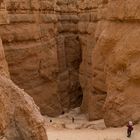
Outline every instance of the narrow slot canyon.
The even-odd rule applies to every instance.
[[[63,135],[59,129],[66,131],[69,130],[69,136],[72,133],[79,137],[80,129],[84,138],[86,132],[92,135],[92,132],[88,129],[93,129],[94,136],[97,130],[98,137],[102,137],[101,140],[115,140],[100,136],[100,130],[106,136],[115,129],[121,138],[120,140],[124,138],[122,131],[127,123],[131,120],[136,126],[136,133],[139,129],[140,113],[140,98],[139,94],[140,88],[140,54],[139,40],[140,35],[139,26],[139,11],[140,1],[131,2],[130,0],[121,1],[109,0],[19,0],[0,0],[0,111],[0,140],[56,140],[58,136],[57,132]],[[69,140],[68,136],[62,139]],[[78,134],[74,131],[79,129]],[[111,127],[122,127],[120,128],[109,128]],[[137,135],[133,137],[137,140]],[[75,138],[70,140],[80,140]]]

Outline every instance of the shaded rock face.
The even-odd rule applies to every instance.
[[[0,28],[5,51],[6,57],[9,67],[11,78],[17,85],[25,90],[29,94],[33,97],[35,101],[40,107],[43,114],[46,114],[46,111],[49,114],[55,115],[60,113],[62,109],[57,94],[57,76],[58,70],[57,49],[55,37],[56,33],[56,25],[55,27],[56,20],[56,16],[53,12],[53,8],[54,4],[52,1],[25,0],[17,1],[13,0],[11,1],[7,1],[6,5],[7,7],[9,18],[9,25],[5,25]],[[48,10],[48,14],[44,14],[47,12]]]
[[[80,67],[79,74],[79,78],[80,82],[83,92],[83,99],[81,107],[81,110],[86,113],[89,112],[89,108],[90,109],[88,104],[90,104],[89,99],[91,82],[92,74],[92,55],[93,49],[95,45],[96,41],[95,38],[95,34],[97,22],[97,4],[93,1],[80,0],[78,1],[79,9],[79,18],[80,20],[78,24],[78,28],[80,43],[82,51],[82,61]],[[91,106],[92,108],[92,105]]]
[[[40,107],[42,114],[46,114],[51,116],[55,116],[61,114],[62,112],[74,107],[80,106],[82,98],[82,92],[79,80],[79,68],[81,61],[81,50],[79,41],[77,38],[78,35],[77,30],[77,22],[78,20],[76,4],[72,1],[71,2],[43,0],[21,0],[23,1],[15,0],[6,0],[6,6],[8,11],[9,19],[9,24],[0,27],[0,34],[2,38],[4,46],[7,62],[8,62],[11,79],[21,88],[25,89],[26,92],[33,97],[37,105]]]
[[[47,140],[47,138],[44,120],[40,113],[39,109],[35,104],[32,98],[28,96],[25,92],[13,83],[10,79],[10,77],[7,63],[5,57],[4,51],[1,39],[0,40],[0,139],[3,140]],[[5,7],[5,1],[0,1],[0,25],[7,24],[7,13]]]

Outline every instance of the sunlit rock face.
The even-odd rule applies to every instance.
[[[140,111],[139,106],[140,108],[139,83],[139,32],[140,28],[139,27],[139,18],[140,14],[139,10],[140,2],[138,1],[133,2],[128,0],[126,1],[115,1],[111,0],[109,1],[103,1],[98,4],[98,13],[97,11],[98,23],[96,29],[95,36],[96,44],[93,51],[92,56],[92,71],[91,86],[89,92],[90,95],[88,101],[90,110],[88,112],[90,120],[91,119],[105,118],[104,119],[107,126],[117,126],[124,125],[128,120],[132,120],[137,123],[140,119]]]
[[[32,98],[25,93],[23,89],[21,89],[12,82],[10,78],[8,67],[8,65],[6,61],[3,47],[1,39],[0,40],[0,139],[3,140],[31,140],[47,140],[46,130],[44,120],[40,113],[39,109],[35,104]],[[3,26],[8,23],[9,18],[8,20],[7,12],[5,8],[5,4],[4,1],[1,1],[0,14],[0,25]]]
[[[54,9],[54,1],[24,0],[7,0],[6,3],[9,19],[9,24],[0,27],[0,32],[4,46],[5,53],[9,68],[11,78],[19,87],[24,89],[29,95],[33,97],[36,103],[40,107],[42,114],[47,114],[54,115],[58,114],[62,112],[62,108],[57,94],[57,77],[59,69],[58,64],[57,56],[56,35],[56,24],[55,26],[57,20],[56,15],[52,12]]]

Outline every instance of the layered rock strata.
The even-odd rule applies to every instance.
[[[87,113],[90,120],[105,118],[104,119],[107,126],[117,126],[125,124],[130,119],[136,122],[140,120],[139,100],[139,47],[139,8],[140,4],[138,0],[134,1],[126,0],[125,1],[103,0],[98,1],[96,0],[41,0],[7,0],[7,7],[9,18],[9,25],[0,25],[0,35],[2,36],[6,57],[9,66],[11,79],[32,96],[41,109],[42,114],[46,114],[52,116],[58,115],[72,108],[80,105],[83,95],[83,99],[81,108],[83,112]]]
[[[32,98],[28,96],[25,92],[13,83],[10,79],[10,77],[7,63],[5,57],[4,51],[1,39],[0,40],[0,140],[47,140],[46,130],[44,120],[40,113],[39,109],[35,104]],[[0,24],[2,25],[7,24],[8,19],[4,1],[0,1]]]
[[[128,0],[124,1],[114,1],[109,1],[104,9],[100,10],[99,16],[103,18],[105,17],[108,22],[100,36],[99,43],[99,48],[102,48],[102,53],[105,60],[105,65],[104,65],[106,76],[107,94],[108,92],[107,98],[104,105],[105,111],[104,117],[105,121],[108,126],[115,126],[122,125],[128,121],[128,120],[132,120],[136,122],[140,120],[140,111],[139,107],[140,107],[139,84],[139,31],[139,18],[140,14],[139,10],[140,2],[138,1],[133,2]]]
[[[126,124],[130,119],[137,123],[140,119],[140,108],[139,110],[140,105],[139,86],[139,14],[140,16],[138,7],[140,6],[140,2],[138,1],[133,2],[128,0],[122,2],[122,1],[118,0],[118,1],[111,0],[109,1],[100,1],[98,4],[98,9],[97,16],[99,21],[98,22],[95,35],[96,43],[94,50],[92,54],[92,72],[91,85],[89,94],[91,94],[93,98],[87,98],[90,103],[89,107],[92,109],[88,111],[90,119],[97,119],[103,117],[107,126],[118,126]],[[100,102],[101,106],[97,106]],[[98,100],[95,95],[99,97]],[[107,96],[105,95],[107,92]]]
[[[55,40],[56,34],[56,28],[55,24],[57,20],[53,10],[54,10],[54,5],[53,1],[24,0],[20,1],[7,1],[7,8],[9,16],[9,20],[10,24],[0,27],[2,39],[3,40],[6,56],[8,62],[11,78],[19,87],[23,88],[26,92],[32,96],[37,104],[41,108],[41,112],[44,114],[55,115],[60,113],[62,109],[58,98],[57,91],[57,80],[58,66],[57,53],[56,38]]]
[[[42,114],[46,114],[52,116],[56,116],[69,109],[80,105],[82,98],[82,93],[79,81],[79,66],[81,62],[81,50],[78,38],[77,31],[77,24],[78,20],[76,4],[72,1],[65,2],[61,1],[26,0],[18,1],[13,0],[11,1],[7,1],[7,8],[10,20],[9,19],[10,25],[5,25],[0,27],[0,34],[1,34],[5,50],[6,58],[8,62],[10,73],[12,79],[19,87],[24,88],[26,92],[32,96],[37,104],[41,109]]]
[[[80,20],[78,24],[78,29],[80,41],[80,45],[82,50],[82,62],[80,66],[80,73],[79,71],[80,82],[83,92],[83,99],[81,108],[83,112],[88,113],[86,112],[90,112],[90,115],[93,111],[94,113],[92,106],[93,106],[92,104],[96,102],[92,101],[89,102],[89,98],[93,98],[90,94],[91,81],[92,75],[92,54],[96,42],[95,37],[96,26],[98,21],[97,16],[97,10],[98,6],[95,2],[95,1],[79,0],[78,2],[79,8],[79,18]],[[88,116],[91,117],[91,115]],[[92,111],[89,110],[91,109]],[[95,117],[95,114],[94,115]]]

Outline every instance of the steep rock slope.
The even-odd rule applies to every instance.
[[[37,1],[39,0],[31,1],[27,0],[17,1],[7,1],[6,4],[9,16],[9,25],[5,25],[0,27],[2,39],[3,40],[6,56],[8,63],[11,77],[14,82],[20,87],[24,89],[29,94],[33,97],[35,101],[40,107],[43,114],[55,115],[60,114],[62,110],[57,93],[57,84],[58,62],[57,58],[56,35],[56,28],[55,24],[57,20],[53,10],[54,10],[54,1]]]
[[[83,112],[87,113],[90,120],[104,118],[107,126],[116,126],[125,124],[129,120],[131,119],[136,122],[140,119],[139,98],[139,47],[139,6],[140,4],[138,0],[133,1],[127,0],[123,1],[105,0],[96,1],[98,0],[36,0],[7,0],[7,8],[9,15],[9,25],[4,25],[0,26],[0,32],[3,42],[12,80],[32,96],[41,109],[41,113],[53,116],[58,115],[72,108],[80,105],[83,95],[83,99],[81,108]]]
[[[58,27],[57,25],[58,33],[58,39],[57,41],[59,66],[60,72],[59,77],[58,77],[60,82],[59,83],[59,90],[60,98],[63,104],[62,105],[66,108],[73,108],[79,106],[80,106],[82,99],[82,92],[79,80],[79,70],[80,64],[82,60],[81,55],[81,48],[79,39],[78,28],[79,17],[78,14],[78,8],[77,1],[66,1],[58,0],[57,2],[57,6],[56,11],[58,15]]]
[[[27,95],[24,91],[16,86],[10,79],[8,67],[5,57],[4,51],[1,39],[0,40],[0,139],[3,140],[31,140],[47,140],[46,130],[45,127],[44,120],[40,113],[39,109],[35,104],[32,98]],[[5,8],[5,4],[4,1],[0,1],[0,24],[2,25],[7,24],[8,19],[7,12]]]
[[[78,1],[79,11],[79,18],[78,29],[80,44],[82,52],[82,62],[80,66],[79,77],[80,82],[83,92],[83,99],[81,108],[83,112],[88,112],[92,113],[93,110],[92,109],[92,105],[93,101],[88,102],[88,98],[90,98],[90,91],[89,91],[91,84],[91,80],[90,80],[92,76],[92,55],[93,49],[95,45],[96,42],[95,37],[95,33],[97,22],[97,10],[98,6],[96,2],[97,1],[91,0],[93,1],[84,0],[80,0]],[[92,112],[87,110],[90,110],[90,106],[91,107]]]
[[[0,136],[2,139],[11,140],[36,140],[47,140],[47,136],[45,127],[44,120],[40,113],[38,108],[35,104],[32,98],[28,96],[25,92],[17,87],[10,79],[5,77],[6,76],[0,76],[0,94],[1,92],[0,101],[0,111],[1,109],[0,118]]]
[[[133,2],[128,0],[123,2],[119,1],[116,3],[117,2],[111,1],[109,2],[107,8],[108,8],[105,13],[106,18],[111,19],[115,21],[115,23],[110,23],[104,32],[109,32],[106,34],[111,41],[113,45],[110,45],[110,49],[108,50],[109,56],[106,60],[106,69],[107,73],[106,77],[107,81],[108,97],[106,100],[105,105],[105,111],[108,106],[108,109],[105,114],[105,120],[108,126],[109,125],[121,125],[123,124],[130,119],[137,122],[140,118],[140,111],[139,107],[140,107],[139,84],[139,57],[140,59],[139,52],[139,22],[138,24],[140,14],[139,10],[140,2],[138,1]],[[117,21],[119,20],[123,20],[123,23],[118,23]],[[111,28],[114,32],[110,37],[111,33]],[[107,118],[111,118],[109,122]],[[111,27],[109,31],[109,26]],[[111,15],[108,13],[112,13]],[[114,100],[114,102],[111,101]],[[117,6],[114,5],[119,5]]]
[[[103,117],[107,126],[118,126],[126,124],[127,120],[132,120],[136,122],[140,120],[140,112],[139,79],[139,57],[140,59],[139,52],[139,18],[140,14],[139,9],[140,3],[138,0],[132,1],[127,0],[122,2],[121,0],[115,1],[111,0],[109,1],[101,1],[98,6],[98,18],[99,20],[96,31],[95,38],[97,40],[95,48],[93,52],[92,59],[93,64],[92,67],[92,74],[93,76],[91,80],[92,86],[90,90],[93,95],[92,89],[99,90],[98,96],[102,97],[100,96],[107,92],[107,97],[102,100],[103,104],[98,108],[94,104],[91,98],[87,101],[92,102],[92,107],[93,115],[89,116],[93,119],[98,119],[94,115],[96,110],[100,115],[103,114]],[[94,102],[97,103],[99,101],[94,98]]]
[[[78,20],[76,2],[72,1],[65,1],[57,0],[59,1],[41,0],[7,0],[6,4],[9,16],[9,25],[4,25],[0,27],[0,32],[4,45],[5,50],[6,58],[8,62],[10,73],[12,79],[19,87],[24,88],[26,92],[32,96],[37,104],[41,109],[42,114],[46,114],[51,116],[55,116],[60,114],[64,111],[66,111],[81,104],[82,97],[82,93],[79,81],[79,66],[81,62],[81,50],[78,38],[77,25]]]
[[[0,42],[0,111],[1,109],[0,116],[0,139],[3,140],[3,139],[8,140],[35,140],[47,140],[46,130],[45,127],[44,120],[40,113],[38,108],[35,104],[32,98],[27,95],[24,91],[20,89],[10,80],[8,71],[8,67],[6,62],[2,44],[1,40]]]

